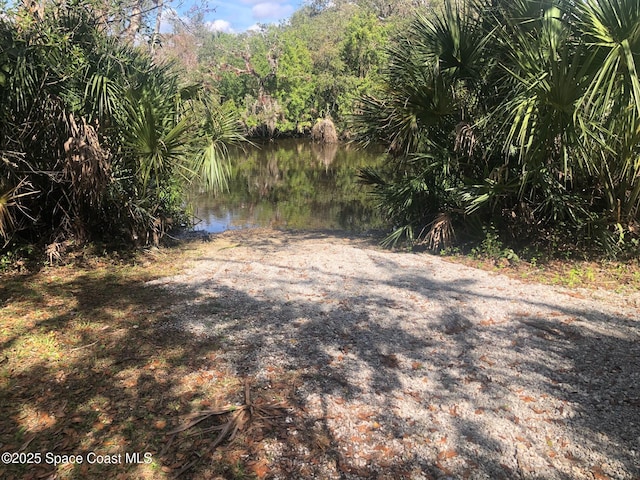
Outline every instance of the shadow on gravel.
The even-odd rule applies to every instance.
[[[481,381],[481,389],[503,391],[505,403],[504,415],[512,424],[514,431],[525,431],[518,424],[526,424],[527,418],[517,417],[508,404],[522,400],[530,417],[556,427],[538,432],[534,437],[546,444],[538,447],[547,464],[536,467],[527,463],[535,463],[525,451],[536,448],[532,437],[514,435],[517,445],[514,452],[517,468],[513,470],[503,463],[498,466],[509,473],[504,478],[615,478],[640,479],[640,324],[631,314],[611,314],[598,310],[570,306],[571,298],[561,293],[556,294],[557,301],[527,300],[516,298],[525,308],[509,313],[504,321],[491,321],[471,310],[461,315],[460,311],[467,302],[503,302],[505,308],[514,297],[491,293],[479,293],[472,282],[465,285],[465,281],[443,283],[425,277],[413,279],[412,291],[449,303],[448,309],[436,320],[455,345],[452,358],[461,358],[466,372],[471,375],[464,380]],[[440,372],[440,387],[451,396],[451,401],[460,400],[460,391],[448,373]],[[495,356],[473,354],[495,338],[510,339],[510,344],[495,351]],[[460,437],[470,441],[478,432],[471,421],[459,425]],[[598,452],[599,458],[577,454],[573,446],[583,446],[586,451]],[[490,427],[478,445],[489,445]],[[541,395],[535,398],[526,394],[534,385]],[[396,277],[393,283],[408,281],[406,277]],[[536,475],[536,469],[547,469],[549,473]],[[563,436],[555,437],[549,433],[561,431]],[[492,475],[497,475],[500,469],[490,468]],[[450,303],[452,299],[460,304],[456,307]],[[530,310],[545,310],[533,314]],[[487,464],[481,461],[483,472]]]
[[[363,269],[359,276],[347,278],[336,265],[282,272],[268,280],[247,276],[257,258],[225,261],[218,277],[192,285],[175,280],[144,285],[102,275],[56,280],[44,291],[31,289],[29,280],[1,297],[6,307],[30,297],[44,310],[43,318],[2,339],[0,355],[36,347],[23,342],[32,333],[57,345],[36,364],[0,366],[0,450],[10,451],[113,455],[152,452],[152,463],[63,465],[56,473],[65,478],[231,478],[442,479],[446,478],[541,479],[609,478],[632,479],[639,478],[640,348],[637,328],[625,317],[567,307],[560,297],[557,303],[529,303],[534,313],[513,311],[509,295],[481,290],[471,276],[444,283],[421,271],[424,265],[406,269],[387,254],[370,254],[371,267],[390,272],[389,278],[379,278]],[[274,419],[271,426],[250,430],[230,444],[211,450],[215,434],[183,435],[171,446],[164,432],[182,425],[187,414],[216,407],[220,394],[239,402],[243,378],[249,378],[258,400],[283,399],[292,405],[290,421]],[[55,471],[51,465],[29,466],[0,466],[1,478],[43,478]],[[275,269],[270,256],[279,246],[268,239],[251,246],[264,256],[262,267]],[[496,321],[478,310],[482,302],[496,302]],[[358,297],[340,297],[346,280],[358,286]],[[73,344],[61,344],[58,333],[73,328]],[[303,238],[326,239],[326,234],[312,234]],[[588,458],[586,451],[597,452],[598,458]],[[271,457],[278,461],[260,468]],[[65,306],[73,298],[78,307]]]
[[[249,284],[257,279],[242,275],[260,255],[250,260],[225,259],[227,272],[239,287],[222,286],[215,279],[198,285],[188,295],[205,304],[214,298],[222,312],[203,316],[186,309],[180,314],[195,324],[181,326],[211,333],[221,339],[230,339],[229,358],[239,375],[251,377],[267,389],[288,372],[302,372],[302,381],[292,393],[297,406],[296,436],[288,438],[282,457],[298,459],[280,470],[291,478],[312,478],[325,473],[329,461],[337,478],[477,478],[510,479],[638,478],[640,347],[637,328],[621,316],[566,307],[561,297],[557,303],[529,302],[527,308],[549,313],[510,312],[503,320],[494,322],[477,311],[478,302],[493,302],[505,310],[514,299],[498,292],[479,291],[472,277],[442,283],[415,270],[402,274],[402,266],[384,254],[371,257],[372,266],[396,273],[388,281],[365,274],[348,280],[359,284],[364,292],[353,298],[331,298],[340,292],[340,282],[347,281],[338,267],[282,272],[267,284]],[[416,312],[407,310],[400,297],[414,295],[430,305],[421,310],[422,320],[406,329],[406,322],[416,322]],[[293,285],[314,291],[306,300],[290,293]],[[375,402],[383,413],[371,419],[366,412],[367,402]],[[268,241],[252,246],[266,254],[276,248]],[[387,282],[390,293],[382,294],[369,287]],[[272,268],[268,255],[259,262]],[[297,342],[302,338],[313,338],[313,342]],[[589,451],[599,455],[590,459]]]

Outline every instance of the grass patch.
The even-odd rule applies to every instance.
[[[630,293],[640,290],[640,263],[637,259],[625,262],[604,260],[598,261],[550,259],[542,259],[534,258],[528,261],[520,259],[513,261],[504,256],[494,257],[480,256],[473,254],[466,255],[458,252],[444,252],[443,257],[470,266],[486,270],[498,271],[515,279],[552,285],[557,285],[569,288],[601,289],[621,293]]]
[[[488,228],[482,241],[460,247],[451,247],[440,251],[440,255],[454,261],[485,270],[499,271],[513,278],[529,281],[572,288],[601,289],[623,293],[637,291],[640,287],[640,259],[636,257],[627,257],[623,260],[609,260],[596,256],[590,256],[589,252],[577,250],[565,245],[558,251],[543,251],[531,245],[514,246],[517,251],[504,244],[494,228]]]
[[[196,242],[172,249],[155,250],[122,259],[85,257],[68,265],[42,268],[32,273],[12,272],[0,276],[0,392],[0,451],[6,452],[41,453],[43,461],[30,464],[0,464],[0,479],[50,478],[125,478],[158,479],[172,478],[192,462],[187,477],[201,478],[232,473],[237,478],[255,478],[245,462],[255,458],[245,452],[228,456],[211,448],[214,438],[206,435],[192,436],[167,448],[168,432],[182,424],[187,415],[242,400],[242,379],[231,376],[217,358],[222,346],[217,339],[197,340],[180,334],[158,335],[158,328],[170,315],[172,306],[186,297],[157,285],[148,285],[147,281],[178,273],[202,251],[202,245]],[[69,462],[54,465],[43,460],[46,453],[61,455],[83,455],[83,464]],[[89,452],[115,462],[86,462]],[[206,305],[210,311],[220,311],[218,304]],[[194,463],[195,457],[204,461]]]

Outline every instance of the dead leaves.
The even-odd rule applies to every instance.
[[[495,365],[495,362],[489,359],[486,355],[481,355],[483,356],[479,357],[479,360],[484,363],[491,367]]]
[[[445,475],[452,476],[453,474],[452,470],[444,465],[444,463],[458,456],[458,454],[454,449],[444,450],[439,452],[436,458],[435,466],[445,474]]]
[[[247,378],[244,388],[244,403],[240,405],[231,405],[220,409],[204,410],[190,416],[184,424],[168,432],[169,439],[162,452],[161,456],[168,451],[177,435],[183,433],[186,437],[199,436],[210,433],[215,433],[214,441],[208,447],[211,452],[223,443],[231,443],[240,431],[247,430],[250,424],[258,421],[267,422],[272,419],[282,416],[286,407],[280,404],[265,404],[258,401],[252,401],[250,393],[250,384]],[[268,471],[267,466],[259,461],[249,466],[257,477],[263,478]],[[198,456],[181,467],[176,476],[180,476],[199,462],[202,457]],[[211,419],[218,420],[223,419],[222,423],[216,422],[211,425],[205,425],[206,421]],[[156,422],[156,428],[163,428],[167,423],[162,420]]]
[[[496,324],[497,322],[492,318],[488,318],[490,319],[487,319],[480,321],[480,325],[483,326],[491,326]]]
[[[437,457],[438,461],[448,460],[449,459],[454,458],[458,456],[458,453],[454,450],[452,449],[448,449],[450,450],[445,450],[438,453]]]
[[[154,428],[155,428],[158,430],[162,430],[166,427],[167,423],[166,420],[162,419],[158,419],[154,424]]]
[[[254,462],[249,462],[248,467],[251,472],[259,479],[265,478],[270,471],[269,465],[265,459],[262,459]]]
[[[591,468],[591,473],[592,473],[595,480],[611,480],[610,477],[605,474],[601,467],[596,465]]]

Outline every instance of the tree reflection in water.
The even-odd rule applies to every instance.
[[[272,142],[231,152],[232,174],[228,192],[216,196],[198,187],[194,188],[189,199],[193,206],[197,224],[195,228],[213,232],[220,232],[228,229],[254,227],[266,227],[313,230],[324,229],[358,232],[381,228],[383,223],[366,188],[360,185],[357,180],[358,170],[366,166],[379,166],[383,160],[383,152],[378,149],[361,149],[344,144],[321,145],[305,140],[293,140],[289,139]]]

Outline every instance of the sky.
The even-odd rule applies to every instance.
[[[303,0],[210,0],[207,4],[207,8],[216,9],[206,15],[206,21],[212,30],[240,33],[256,27],[258,24],[277,23],[290,17],[292,13],[302,6]]]
[[[170,3],[170,8],[164,10],[166,16],[177,14],[182,17],[193,5],[204,6],[205,10],[210,10],[205,17],[207,24],[212,31],[222,31],[232,33],[240,33],[255,28],[259,24],[278,23],[288,18],[303,5],[304,0],[175,0]],[[167,33],[171,30],[170,21],[164,20],[161,31]],[[8,6],[14,4],[18,0],[8,0]],[[4,0],[0,0],[1,6]],[[169,3],[165,0],[165,5]]]

